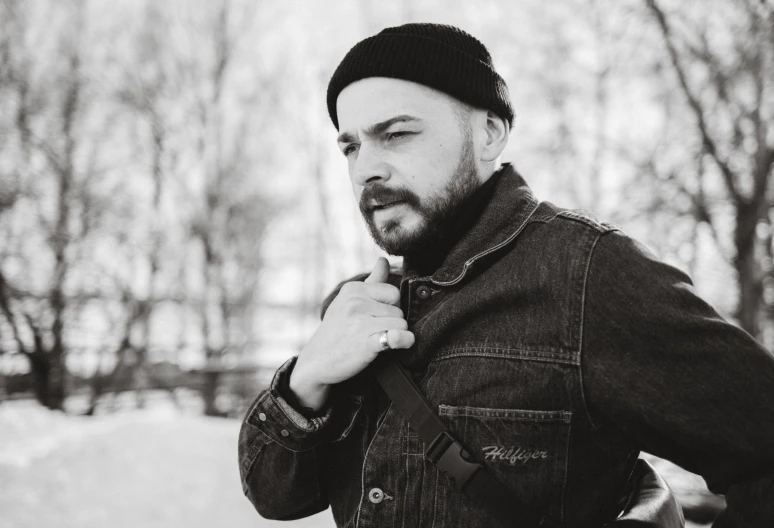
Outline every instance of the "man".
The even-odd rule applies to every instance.
[[[640,449],[665,457],[704,477],[712,491],[726,494],[728,507],[715,526],[774,526],[772,475],[774,471],[774,357],[748,334],[725,321],[694,292],[688,275],[662,262],[616,227],[585,214],[538,201],[512,165],[499,163],[514,118],[506,86],[483,44],[458,28],[429,24],[410,24],[386,30],[353,46],[329,83],[327,104],[349,172],[354,194],[373,238],[388,253],[405,257],[401,273],[390,273],[386,259],[379,259],[370,274],[348,281],[325,301],[323,322],[299,355],[286,362],[246,414],[240,435],[239,460],[244,492],[264,518],[297,519],[331,507],[337,526],[497,526],[491,511],[462,494],[424,456],[426,447],[374,380],[369,367],[378,356],[388,354],[409,371],[429,403],[474,458],[506,486],[513,498],[541,511],[552,526],[601,526],[621,514]]]

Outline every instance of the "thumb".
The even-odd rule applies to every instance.
[[[386,258],[382,257],[379,257],[370,275],[366,278],[364,282],[371,283],[382,283],[387,282],[389,274],[389,264]]]

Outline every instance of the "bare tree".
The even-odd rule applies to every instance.
[[[701,159],[713,164],[697,175],[694,182],[683,182],[681,188],[689,196],[697,221],[706,223],[715,234],[719,231],[719,221],[708,200],[705,182],[711,169],[719,174],[734,215],[735,225],[733,236],[733,265],[736,272],[740,297],[735,315],[742,327],[756,337],[761,335],[762,294],[764,273],[761,267],[762,257],[771,250],[763,233],[771,226],[770,212],[774,204],[770,185],[774,154],[774,115],[774,88],[770,80],[774,73],[774,9],[771,4],[749,0],[723,6],[723,13],[714,16],[725,16],[731,44],[724,47],[713,43],[705,16],[681,17],[676,13],[667,13],[656,0],[647,0],[646,5],[660,32],[669,62],[675,74],[680,92],[693,118],[699,139]],[[673,179],[680,179],[683,175],[675,174]]]
[[[202,192],[190,222],[190,233],[199,246],[202,260],[202,299],[198,306],[205,349],[206,365],[204,372],[203,394],[206,415],[222,414],[215,404],[224,357],[234,354],[252,340],[253,313],[257,293],[261,243],[269,212],[266,202],[256,188],[255,182],[262,164],[251,155],[252,130],[260,116],[258,93],[240,99],[234,85],[229,83],[229,73],[241,41],[247,33],[247,24],[254,14],[252,10],[226,0],[218,4],[205,32],[207,38],[205,45],[215,51],[212,61],[202,65],[197,103],[202,134],[197,146],[197,156],[204,170]],[[237,98],[242,106],[241,112],[233,121],[226,121],[227,107]]]
[[[54,58],[59,66],[49,69],[55,78],[45,79],[45,86],[31,75],[36,58],[18,42],[5,42],[6,66],[15,95],[15,134],[20,147],[18,176],[32,193],[45,193],[33,179],[37,175],[35,158],[41,160],[39,172],[51,177],[47,181],[53,189],[51,207],[46,210],[39,208],[37,223],[45,237],[45,246],[53,261],[48,277],[39,288],[44,294],[34,301],[17,302],[25,290],[10,285],[13,280],[31,285],[27,277],[3,277],[0,293],[4,315],[13,332],[19,353],[24,354],[29,360],[35,381],[36,396],[42,404],[54,409],[62,409],[65,393],[65,319],[68,311],[67,286],[73,265],[72,256],[76,241],[85,234],[83,228],[74,227],[76,211],[87,207],[82,178],[89,177],[77,166],[76,157],[80,147],[78,125],[84,111],[84,79],[82,75],[82,44],[79,38],[84,24],[83,3],[76,2],[68,6],[62,15],[68,18],[69,30],[57,35],[59,54]],[[4,2],[3,9],[16,26],[15,37],[25,30],[26,19],[25,6],[20,2]]]

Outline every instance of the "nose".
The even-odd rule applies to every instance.
[[[353,183],[364,187],[377,182],[383,183],[390,178],[390,172],[387,164],[381,155],[379,147],[372,141],[363,141],[360,146],[356,158],[353,163],[351,174]]]

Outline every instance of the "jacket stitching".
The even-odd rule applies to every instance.
[[[530,200],[534,200],[533,207],[525,219],[513,233],[504,241],[481,252],[467,260],[458,276],[450,281],[439,281],[431,279],[434,284],[441,286],[450,286],[459,282],[463,279],[471,265],[477,260],[491,253],[496,251],[509,244],[520,234],[529,222],[530,217],[535,213],[539,206],[539,202],[533,198]]]
[[[273,442],[282,447],[292,452],[298,452],[305,451],[302,449],[295,449],[279,441],[272,436],[267,432],[259,428],[258,427],[258,432],[266,438],[269,442]]]
[[[491,345],[470,343],[470,344],[463,343],[463,344],[456,346],[445,347],[441,349],[441,354],[447,351],[482,350],[493,350],[514,351],[523,350],[529,352],[533,352],[545,354],[560,354],[565,355],[569,350],[551,345],[531,345],[527,348],[515,348],[508,346],[504,346],[496,343]]]
[[[432,310],[425,314],[420,316],[420,318],[414,322],[415,329],[419,324],[426,324],[430,322],[435,317],[442,314],[442,308],[448,303],[454,300],[454,295],[448,293]]]
[[[405,463],[405,469],[407,477],[407,482],[404,491],[401,526],[406,528],[406,516],[408,509],[406,506],[408,503],[408,493],[409,485],[408,481],[410,473],[409,468],[409,460],[406,456]]]
[[[436,522],[438,515],[438,482],[440,477],[440,473],[436,470],[434,475],[433,508],[433,516],[431,528],[435,528]]]
[[[419,468],[418,473],[421,474],[421,479],[419,482],[419,492],[421,497],[423,490],[426,478],[428,477],[425,466],[420,459],[419,464]],[[422,526],[423,520],[423,509],[419,507],[419,525]],[[420,498],[420,504],[422,502]],[[405,502],[404,507],[405,509]]]
[[[585,394],[583,378],[583,343],[585,323],[585,308],[587,288],[588,278],[590,269],[591,261],[599,240],[607,233],[615,231],[615,229],[610,230],[600,234],[595,240],[589,252],[584,275],[583,293],[581,303],[581,322],[579,342],[579,369],[578,367],[580,386],[580,393],[585,413],[593,429],[599,429],[591,416]]]
[[[545,352],[523,349],[495,348],[462,348],[443,352],[436,357],[432,358],[429,362],[436,362],[448,359],[463,357],[487,357],[499,359],[515,359],[540,362],[559,363],[576,366],[579,364],[579,355],[577,351],[571,351],[569,354],[553,352]],[[471,353],[470,350],[477,350]]]
[[[347,426],[341,434],[336,438],[330,441],[333,442],[338,442],[346,438],[354,427],[356,421],[358,416],[362,410],[362,403],[360,397],[356,397],[356,399],[350,401],[357,403],[357,407],[352,414],[352,418]]]
[[[355,526],[359,526],[360,515],[364,497],[365,489],[365,474],[367,463],[367,459],[370,449],[377,437],[382,426],[386,420],[386,416],[392,406],[392,400],[385,411],[385,418],[379,425],[365,452],[361,474],[361,498],[358,507]]]
[[[314,474],[318,476],[315,480],[317,487],[317,494],[316,501],[318,506],[322,506],[322,510],[329,506],[323,495],[323,487],[320,482],[321,474],[319,465],[318,460],[318,454],[316,451],[312,457],[311,456],[314,466]]]
[[[290,423],[305,433],[314,433],[321,429],[320,425],[327,425],[328,419],[316,418],[308,419],[299,414],[297,418],[292,417],[285,407],[286,405],[289,409],[293,408],[280,396],[280,398],[272,397],[273,402],[280,410]],[[302,418],[306,423],[300,421]]]
[[[570,463],[570,447],[572,431],[572,422],[569,420],[568,425],[567,437],[565,449],[564,465],[562,489],[560,497],[559,507],[560,511],[560,522],[564,523],[565,519],[564,507],[565,505],[565,498],[569,469],[568,467]]]
[[[275,374],[275,379],[273,379],[267,394],[271,396],[272,403],[279,409],[289,422],[299,429],[307,433],[312,433],[319,430],[328,423],[329,415],[322,418],[307,419],[295,410],[292,411],[297,414],[297,418],[290,415],[285,406],[292,409],[279,392],[277,378]],[[279,368],[285,370],[281,374],[285,376],[289,375],[287,371],[287,365],[295,359],[291,358]]]
[[[253,468],[259,456],[261,451],[273,441],[269,440],[268,442],[260,442],[260,444],[255,451],[254,455],[251,455],[250,463],[244,468],[244,472],[245,478],[242,479],[243,488],[243,492],[247,497],[247,493],[249,486],[247,486],[247,482],[253,470]],[[259,441],[257,438],[251,445],[249,450],[251,453],[255,445],[259,443]]]
[[[489,418],[501,420],[509,420],[539,423],[550,422],[559,422],[570,423],[572,412],[564,410],[549,411],[522,409],[508,409],[488,408],[465,406],[452,406],[440,404],[438,412],[439,416],[456,417],[483,418]]]
[[[263,447],[272,443],[272,439],[264,440],[259,435],[249,446],[246,450],[246,458],[241,465],[245,475],[248,476]]]
[[[584,213],[574,210],[565,210],[557,212],[556,217],[566,218],[586,225],[592,228],[599,233],[605,233],[616,228],[589,217],[588,213]]]
[[[255,412],[261,405],[264,400],[270,396],[269,391],[266,391],[256,400],[248,410],[247,415],[247,421],[252,425],[258,426],[261,423],[256,421],[254,418]]]
[[[262,434],[271,441],[292,451],[299,452],[287,446],[282,442],[280,442],[263,429],[267,425],[264,423],[254,419],[255,412],[260,406],[263,401],[267,399],[278,407],[271,394],[270,391],[266,391],[258,400],[254,405],[249,413],[247,421],[250,425],[254,427]]]

